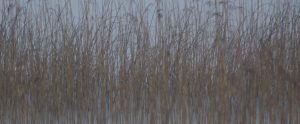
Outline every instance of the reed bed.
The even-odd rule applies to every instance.
[[[103,1],[100,7],[95,4],[93,0],[84,1],[77,14],[72,11],[71,1],[63,0],[59,6],[50,7],[50,1],[28,1],[24,3],[2,0],[0,19],[0,123],[11,124],[17,123],[24,124],[68,124],[96,124],[100,123],[149,124],[186,124],[190,123],[201,124],[279,124],[300,124],[300,9],[288,0],[275,4],[269,4],[265,5],[259,0],[246,11],[247,4],[241,0],[235,9],[228,0],[222,1],[217,0],[204,4],[198,1],[187,0],[183,8],[175,3],[169,4],[158,1],[154,4],[145,5],[142,1],[121,2],[117,0]],[[263,8],[268,5],[269,9]]]

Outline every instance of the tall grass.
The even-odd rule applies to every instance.
[[[141,2],[102,1],[101,8],[91,0],[83,1],[79,14],[72,11],[71,1],[61,1],[59,6],[51,7],[49,1],[29,1],[22,4],[18,1],[11,1],[1,0],[0,26],[0,123],[99,123],[146,123],[153,124],[202,123],[247,124],[300,123],[300,9],[287,0],[276,4],[264,4],[259,0],[250,7],[241,0],[236,8],[230,1],[217,1],[204,4],[200,1],[186,1],[183,8],[177,4],[164,3],[158,0],[156,4],[145,5]],[[209,3],[213,7],[208,9]]]

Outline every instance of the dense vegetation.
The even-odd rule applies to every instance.
[[[126,123],[130,124],[151,123],[171,124],[206,123],[242,124],[259,123],[271,124],[278,123],[300,123],[300,9],[288,0],[269,5],[269,10],[265,10],[265,5],[259,0],[246,11],[246,4],[241,0],[234,11],[229,1],[215,1],[211,3],[211,14],[204,11],[207,5],[197,1],[187,1],[184,9],[175,4],[162,4],[158,0],[156,4],[145,5],[141,2],[121,2],[117,0],[106,1],[97,7],[92,0],[86,0],[80,10],[81,14],[75,14],[71,11],[70,2],[66,0],[60,3],[63,6],[49,7],[49,1],[43,0],[36,2],[29,1],[22,4],[12,1],[2,0],[0,17],[0,123]]]

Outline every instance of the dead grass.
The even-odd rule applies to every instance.
[[[1,7],[0,36],[0,123],[151,123],[173,124],[180,123],[233,123],[237,124],[260,123],[300,123],[300,99],[299,95],[300,87],[300,26],[299,7],[294,7],[288,1],[281,7],[262,14],[263,5],[259,4],[249,12],[242,10],[245,3],[240,2],[239,11],[231,10],[228,1],[215,2],[211,16],[204,11],[205,6],[194,1],[184,9],[176,8],[167,8],[165,4],[159,3],[155,5],[143,6],[139,4],[131,4],[137,9],[131,10],[117,1],[108,2],[98,9],[93,6],[93,1],[87,1],[83,7],[81,17],[76,20],[71,11],[70,4],[66,1],[62,7],[50,9],[46,2],[40,2],[35,10],[31,2],[20,6],[16,1],[9,4],[4,0]]]

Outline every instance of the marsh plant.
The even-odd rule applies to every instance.
[[[80,1],[78,9],[74,12],[71,0],[61,0],[56,6],[49,0],[32,1],[1,0],[0,15],[0,123],[11,124],[17,123],[24,124],[58,123],[63,124],[99,123],[152,124],[187,124],[191,123],[200,124],[269,124],[282,123],[300,124],[300,7],[288,0],[266,3],[260,0],[253,1],[250,5],[244,1],[215,0],[206,2],[193,0],[187,0],[183,3],[160,1],[147,4],[143,1],[93,0]]]

